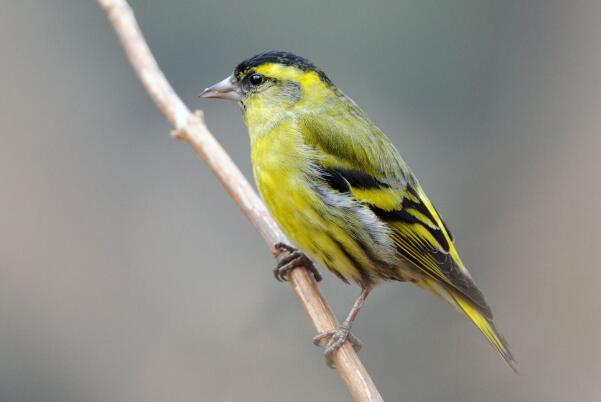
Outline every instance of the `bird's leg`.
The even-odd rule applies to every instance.
[[[351,327],[359,312],[363,306],[372,288],[373,287],[365,287],[355,302],[347,317],[341,325],[335,330],[320,334],[313,338],[313,343],[317,346],[323,346],[325,341],[327,341],[326,347],[324,352],[327,365],[332,368],[335,368],[333,360],[334,353],[348,340],[349,342],[357,352],[362,348],[362,344],[360,340],[353,335],[350,331]]]
[[[321,281],[322,277],[311,260],[303,253],[297,249],[285,243],[278,243],[274,246],[279,252],[277,259],[278,261],[276,266],[273,271],[275,278],[279,281],[288,281],[288,273],[293,269],[299,267],[304,267],[311,273],[317,282]]]

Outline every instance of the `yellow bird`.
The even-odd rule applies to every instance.
[[[339,90],[322,70],[306,59],[285,51],[269,51],[252,57],[240,63],[229,77],[203,91],[201,97],[234,100],[241,106],[250,137],[253,171],[256,183],[268,209],[285,233],[303,252],[283,244],[277,246],[290,252],[279,263],[275,270],[276,278],[286,280],[288,271],[307,259],[304,253],[327,268],[345,282],[353,281],[361,287],[362,291],[347,318],[337,330],[319,335],[313,340],[317,346],[327,342],[325,352],[327,363],[332,366],[332,354],[348,340],[357,350],[361,344],[350,332],[351,326],[372,288],[383,280],[408,281],[432,292],[455,306],[470,319],[511,367],[515,370],[514,360],[506,342],[495,327],[491,310],[459,256],[451,233],[413,174],[388,138],[353,101]],[[320,275],[311,264],[315,279],[320,280]]]

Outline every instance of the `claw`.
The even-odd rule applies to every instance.
[[[346,326],[342,325],[338,329],[320,334],[314,337],[313,340],[314,345],[319,346],[326,346],[324,353],[327,365],[331,368],[335,368],[333,359],[334,353],[348,341],[356,352],[360,351],[362,347],[362,342],[350,332],[350,328]]]
[[[299,267],[305,267],[314,277],[317,282],[321,281],[322,277],[312,262],[305,254],[293,247],[284,243],[276,243],[275,248],[281,252],[283,251],[287,252],[282,257],[278,258],[278,262],[273,271],[275,278],[279,281],[288,281],[288,273],[293,269]]]

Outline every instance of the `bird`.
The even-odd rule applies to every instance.
[[[459,256],[453,236],[420,184],[391,141],[353,100],[344,94],[323,71],[307,59],[287,51],[270,50],[248,58],[238,64],[231,75],[201,92],[200,97],[232,100],[240,106],[250,139],[252,169],[256,184],[268,210],[286,235],[296,246],[280,243],[275,246],[282,253],[274,272],[277,279],[286,280],[289,271],[300,265],[308,267],[318,282],[322,278],[311,261],[319,263],[345,282],[358,284],[361,292],[347,317],[337,329],[317,335],[313,341],[318,346],[324,346],[327,365],[334,368],[333,355],[347,341],[358,351],[362,344],[351,332],[351,327],[371,291],[384,281],[410,282],[445,300],[469,318],[512,369],[517,372],[514,358],[507,343],[495,326],[491,309]]]

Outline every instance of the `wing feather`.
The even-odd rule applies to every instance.
[[[366,117],[352,104],[348,104],[341,113],[321,113],[317,116],[307,115],[302,120],[307,145],[318,150],[315,154],[320,156],[313,162],[323,181],[331,188],[342,193],[349,193],[358,201],[370,208],[373,213],[391,229],[392,237],[400,254],[426,275],[457,291],[477,306],[488,319],[492,318],[491,310],[463,264],[453,243],[453,238],[439,214],[421,188],[418,182],[387,137],[378,129],[372,125],[363,124]],[[349,137],[341,140],[340,135]],[[352,133],[347,127],[353,127]]]

